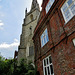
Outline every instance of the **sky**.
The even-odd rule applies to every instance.
[[[1,55],[6,58],[13,58],[14,56],[14,51],[17,50],[18,50],[18,46],[20,42],[20,35],[22,31],[22,28],[23,20],[25,17],[25,10],[27,7],[28,11],[28,13],[31,7],[31,4],[32,0],[0,0],[0,55]],[[37,0],[40,6],[41,6],[42,0]]]

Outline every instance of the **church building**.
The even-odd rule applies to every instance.
[[[32,39],[33,35],[33,32],[37,24],[39,13],[40,15],[40,10],[39,5],[37,1],[38,0],[32,0],[32,3],[31,8],[29,12],[28,13],[26,8],[25,13],[25,17],[24,22],[22,26],[22,33],[20,37],[20,44],[18,48],[18,58],[17,56],[18,63],[21,59],[25,58],[23,59],[27,59],[28,62],[30,60],[34,62],[34,44]]]

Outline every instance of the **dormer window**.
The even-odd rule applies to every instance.
[[[63,15],[65,22],[66,24],[75,14],[75,0],[66,0],[66,1],[61,8],[61,11]]]
[[[48,36],[47,27],[42,34],[41,37],[41,47],[43,47],[49,40]]]
[[[46,7],[46,12],[47,14],[53,4],[55,0],[49,0],[49,1]]]

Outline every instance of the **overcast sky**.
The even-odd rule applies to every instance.
[[[22,29],[23,20],[25,17],[25,10],[27,6],[28,12],[30,10],[31,6],[31,4],[32,0],[0,0],[0,54],[6,58],[12,57],[13,59],[14,55],[14,51],[17,50],[18,50],[19,40],[20,42],[19,38],[20,40],[20,36]],[[42,0],[37,0],[41,7]]]

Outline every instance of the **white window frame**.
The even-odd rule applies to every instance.
[[[53,70],[53,74],[51,74],[51,69],[50,69],[51,68],[50,65],[52,65],[53,68],[53,64],[52,63],[50,63],[50,61],[49,61],[49,57],[51,57],[51,55],[49,55],[49,56],[43,59],[43,72],[44,72],[44,75],[45,75],[45,68],[46,68],[46,73],[47,73],[47,75],[54,75],[54,70]],[[48,74],[48,68],[49,68],[49,72],[50,74]],[[44,61],[45,61],[46,65],[44,65]],[[48,59],[48,64],[47,64],[47,59]],[[51,60],[51,61],[53,61]],[[52,59],[52,58],[51,58]]]
[[[49,37],[47,41],[48,31],[47,31],[47,34],[45,34],[45,32],[47,30],[47,28],[44,31],[41,36],[40,38],[41,38],[41,47],[43,47],[49,41]],[[43,39],[42,39],[42,36],[43,36]],[[42,43],[42,41],[44,42]],[[45,38],[45,41],[44,41]],[[45,42],[46,41],[46,42]]]
[[[46,9],[46,12],[47,14],[53,4],[55,0],[49,0],[49,1],[45,9]]]
[[[70,0],[66,0],[66,1],[61,8],[61,11],[63,15],[65,22],[66,24],[75,14],[75,13],[73,14],[70,8],[72,5],[75,5],[75,0],[71,0],[73,1],[71,5],[69,6],[67,2]],[[71,17],[70,15],[68,19],[67,20],[64,13],[68,10],[69,10],[69,11],[71,15]],[[67,8],[65,12],[63,10],[64,5],[67,5]]]
[[[75,47],[75,38],[72,40],[74,45]]]

